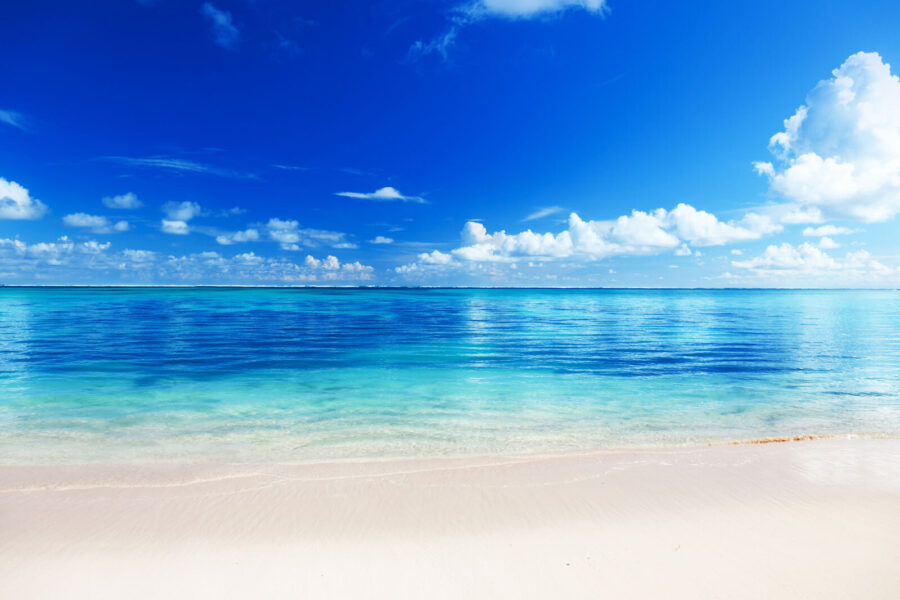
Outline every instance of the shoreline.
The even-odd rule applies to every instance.
[[[0,462],[0,468],[30,468],[41,469],[61,467],[84,468],[107,466],[143,468],[148,467],[248,466],[267,465],[290,466],[344,464],[379,464],[424,461],[511,460],[575,457],[606,453],[669,451],[735,446],[792,443],[827,440],[900,440],[900,433],[870,431],[860,432],[783,434],[759,437],[702,439],[683,442],[670,442],[652,443],[638,442],[563,449],[547,449],[530,452],[494,453],[487,452],[459,453],[427,453],[419,455],[351,456],[328,458],[314,456],[292,460],[260,458],[240,461],[223,461],[207,458],[207,454],[175,460],[156,457],[146,460],[124,460],[114,456],[106,460],[93,458],[85,460],[28,462],[24,461]]]
[[[317,597],[594,597],[605,592],[617,597],[849,597],[891,598],[900,595],[900,579],[892,560],[900,551],[900,439],[841,439],[775,443],[613,450],[552,456],[415,459],[399,461],[237,465],[140,465],[0,466],[0,558],[11,575],[0,580],[0,596],[31,598],[76,597],[227,597],[305,595]]]

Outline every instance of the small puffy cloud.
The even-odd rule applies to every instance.
[[[372,244],[381,245],[393,244],[395,239],[386,236],[378,235],[373,239],[368,241]]]
[[[39,200],[31,197],[27,189],[15,182],[0,177],[0,220],[34,220],[43,216],[49,209]]]
[[[387,186],[370,193],[348,192],[339,192],[335,194],[344,197],[359,199],[364,199],[378,201],[396,201],[417,203],[424,204],[428,202],[420,196],[408,196],[401,193],[393,187]]]
[[[230,245],[237,243],[256,241],[260,239],[259,233],[256,229],[250,228],[246,230],[223,234],[216,236],[216,241],[221,245]]]
[[[674,254],[677,256],[690,256],[692,253],[691,249],[686,244],[682,244],[679,248],[675,250]]]
[[[201,214],[202,210],[198,203],[185,201],[183,202],[168,202],[163,205],[162,209],[166,214],[169,220],[178,221],[188,221]]]
[[[134,193],[129,192],[120,195],[105,197],[102,199],[102,203],[109,208],[116,209],[133,210],[141,207],[143,204]]]
[[[63,216],[63,221],[66,226],[89,229],[92,233],[103,234],[128,231],[130,227],[127,221],[121,220],[114,223],[104,216],[100,216],[83,213],[76,213]]]
[[[136,263],[145,263],[153,261],[156,257],[156,253],[152,251],[128,249],[123,250],[123,256],[130,261]]]
[[[784,130],[771,136],[769,147],[777,162],[756,162],[756,171],[768,179],[772,191],[800,211],[819,217],[805,222],[821,222],[822,217],[836,216],[867,222],[886,221],[900,212],[900,81],[878,54],[861,52],[851,56],[833,72],[831,78],[820,82],[807,96],[806,103],[784,122]]]
[[[26,130],[26,118],[19,112],[8,110],[0,110],[0,122],[22,130]]]
[[[177,235],[187,235],[190,231],[190,227],[184,220],[171,220],[163,219],[161,222],[161,230],[165,233]]]
[[[840,227],[832,225],[826,225],[815,228],[808,227],[803,230],[803,235],[809,237],[819,237],[851,234],[857,232],[855,230],[844,227]]]
[[[522,222],[526,222],[541,219],[551,215],[556,214],[564,210],[562,207],[556,206],[547,207],[541,208],[531,213],[524,218]]]
[[[41,242],[33,244],[28,244],[19,240],[5,239],[0,239],[0,257],[6,265],[20,269],[25,268],[34,268],[40,265],[61,266],[76,263],[80,260],[95,260],[97,256],[105,254],[112,244],[108,242],[102,243],[92,240],[78,244],[74,243],[66,235],[53,242]]]
[[[232,49],[236,48],[240,40],[240,32],[234,24],[231,13],[227,11],[219,9],[207,1],[201,6],[200,13],[207,19],[211,26],[216,44],[226,49]]]
[[[295,220],[284,220],[272,217],[267,224],[266,228],[271,239],[279,243],[284,250],[298,250],[302,247],[316,247],[325,245],[337,248],[353,248],[357,246],[347,241],[345,233],[333,231],[299,227],[299,223]]]
[[[818,245],[819,249],[834,249],[840,246],[829,237],[825,236],[820,238]]]

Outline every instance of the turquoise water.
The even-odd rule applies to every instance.
[[[617,446],[687,444],[803,433],[900,433],[900,291],[485,290],[185,289],[4,289],[0,289],[0,463],[208,460],[267,461],[554,452]]]

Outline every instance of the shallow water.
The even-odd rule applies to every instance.
[[[0,294],[0,462],[158,461],[183,460],[268,461],[550,452],[632,445],[671,445],[808,433],[900,433],[900,291],[860,291],[216,289],[1,289]]]

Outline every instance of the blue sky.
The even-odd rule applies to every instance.
[[[269,0],[1,3],[0,86],[0,284],[121,284],[720,286],[900,286],[900,247],[895,243],[900,209],[900,87],[892,64],[900,65],[900,6],[893,2],[707,2],[685,3],[607,0],[510,0],[298,3]]]

